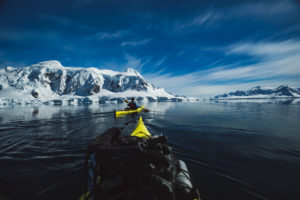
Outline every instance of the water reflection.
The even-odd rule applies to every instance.
[[[300,177],[300,107],[293,98],[293,102],[269,101],[229,101],[188,103],[160,102],[155,102],[144,105],[150,112],[141,112],[147,127],[152,134],[165,134],[169,138],[168,142],[173,148],[177,155],[187,162],[193,177],[205,199],[296,199],[300,194],[297,189],[300,185],[296,177]],[[65,199],[77,199],[82,189],[82,175],[76,171],[81,171],[84,160],[85,151],[89,142],[108,128],[128,124],[124,130],[129,134],[133,129],[139,114],[134,114],[116,119],[113,115],[113,110],[120,110],[125,108],[127,104],[103,104],[86,106],[24,106],[0,107],[0,167],[0,195],[5,194],[10,199],[51,199],[59,197]]]
[[[95,114],[93,115],[109,113],[112,114],[114,110],[122,110],[127,106],[124,104],[95,104],[97,105],[79,106],[73,106],[75,105],[65,106],[43,105],[38,107],[34,106],[0,106],[0,117],[1,117],[0,121],[28,121],[38,119],[50,119],[60,117],[67,117],[76,116],[86,113]],[[149,112],[157,113],[162,115],[168,110],[174,107],[176,103],[172,102],[152,102],[144,104],[147,109],[151,111]],[[5,118],[2,117],[5,116]]]
[[[288,104],[286,105],[293,104],[300,104],[300,98],[272,98],[270,99],[232,99],[228,100],[224,99],[225,100],[218,100],[212,99],[211,102],[218,103],[261,103],[267,103],[284,104]]]

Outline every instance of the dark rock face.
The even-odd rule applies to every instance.
[[[258,87],[254,87],[253,89],[247,91],[247,92],[248,93],[243,96],[255,95],[260,95],[258,94],[267,95],[271,94],[275,91],[271,89],[263,89],[259,86],[256,86]],[[238,94],[237,96],[239,96]],[[242,96],[244,95],[240,95]]]
[[[95,85],[92,92],[95,93],[96,93],[100,92],[100,88],[102,88],[98,85]]]
[[[31,93],[31,94],[34,98],[38,98],[38,92],[37,92],[33,90]]]
[[[296,92],[297,94],[297,90],[295,90],[291,88],[290,88],[287,86],[281,86],[277,88],[277,91],[280,96],[293,96],[292,92]]]
[[[3,87],[0,83],[0,89],[1,91]]]
[[[38,70],[34,70],[28,75],[28,79],[31,81],[36,81],[34,80],[39,81],[39,77],[40,71]]]
[[[126,76],[118,75],[113,78],[109,78],[108,76],[104,75],[104,83],[102,87],[104,89],[109,90],[115,92],[121,92],[127,90],[133,90],[142,91],[146,91],[149,86],[149,84],[142,78],[138,76]]]
[[[49,73],[44,73],[44,76],[50,79],[52,79],[55,75],[55,73],[53,72],[47,72]]]
[[[214,98],[224,98],[228,97],[228,94],[224,93],[225,94],[215,96]]]
[[[101,88],[101,81],[99,80],[94,80],[93,76],[91,74],[85,78],[83,70],[81,74],[81,70],[71,71],[64,71],[60,69],[59,69],[54,72],[47,72],[43,74],[45,78],[44,82],[50,85],[52,91],[56,92],[60,95],[67,95],[73,93],[76,95],[83,96],[89,96],[100,92]]]
[[[242,91],[235,91],[237,92],[233,92],[229,93],[230,96],[234,95],[235,96],[246,96],[246,92]]]
[[[159,96],[157,97],[158,101],[167,101],[169,99],[166,97],[161,97]]]

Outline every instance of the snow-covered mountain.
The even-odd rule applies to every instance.
[[[257,86],[247,91],[237,91],[215,96],[214,99],[239,99],[243,98],[252,99],[273,98],[284,98],[288,97],[292,98],[296,97],[300,97],[300,88],[296,88],[282,85],[276,88],[266,87]]]
[[[57,102],[59,103],[64,102],[72,103],[83,102],[98,102],[115,101],[119,102],[132,97],[137,97],[137,100],[160,101],[183,101],[185,98],[175,96],[167,92],[162,88],[155,88],[154,85],[148,83],[136,70],[129,68],[124,72],[119,72],[108,70],[100,70],[96,68],[75,68],[62,66],[60,62],[56,61],[48,61],[21,68],[7,67],[0,70],[0,104],[19,103],[27,103],[42,102],[46,103]]]

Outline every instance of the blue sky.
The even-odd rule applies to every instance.
[[[0,66],[4,67],[8,65],[20,67],[48,60],[58,60],[65,66],[94,67],[122,71],[129,67],[135,68],[150,82],[157,86],[163,87],[172,93],[196,96],[208,96],[239,89],[248,89],[256,85],[277,86],[284,84],[300,87],[300,1],[287,0],[281,1],[268,0],[264,1],[196,0],[130,0],[47,0],[0,0]]]

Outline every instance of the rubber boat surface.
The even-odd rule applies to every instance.
[[[142,111],[144,109],[144,105],[142,105],[142,106],[135,110],[129,110],[115,111],[115,115],[116,117],[127,114],[136,113]]]
[[[101,134],[90,143],[87,150],[85,173],[85,191],[80,198],[80,200],[200,200],[200,195],[198,190],[192,183],[191,176],[184,161],[177,159],[173,153],[171,148],[166,144],[167,140],[166,136],[151,135],[147,129],[141,117],[140,116],[136,126],[131,135],[126,135],[122,133],[122,128],[116,127],[112,127]]]

